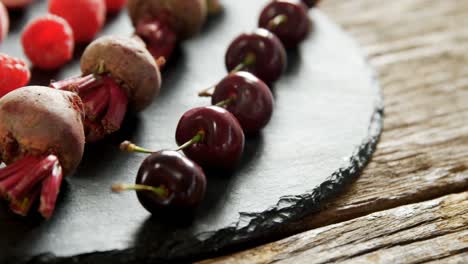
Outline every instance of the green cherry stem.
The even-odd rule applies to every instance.
[[[214,106],[222,107],[226,106],[230,104],[235,101],[236,97],[232,96],[227,99],[219,102]]]
[[[116,184],[112,186],[112,190],[113,192],[134,191],[149,191],[163,198],[165,198],[169,196],[169,191],[164,186],[156,187],[146,185],[136,184]]]
[[[242,62],[235,67],[230,73],[235,73],[243,70],[247,67],[255,64],[256,62],[256,56],[254,53],[250,52],[245,56],[245,57]],[[216,88],[216,86],[211,86],[199,92],[198,95],[200,97],[210,97],[214,94],[210,91]]]
[[[132,153],[135,152],[149,154],[155,153],[157,151],[150,150],[139,146],[129,141],[125,141],[120,144],[120,149],[123,151]],[[176,151],[180,151],[185,149],[195,144],[204,140],[205,136],[205,132],[204,130],[200,130],[192,139],[175,149],[173,150]]]
[[[194,144],[198,143],[204,140],[205,135],[205,131],[201,130],[192,138],[192,139],[180,146],[176,149],[174,150],[176,151],[180,151],[185,149],[193,145]]]
[[[273,29],[281,25],[282,24],[286,23],[288,21],[288,17],[286,15],[282,14],[275,16],[274,18],[269,21],[269,23],[268,27],[271,29]]]
[[[212,86],[212,87],[207,88],[199,92],[198,95],[200,97],[212,97],[213,95],[214,94],[210,91],[216,88],[216,86]]]
[[[247,54],[243,61],[233,69],[230,73],[234,73],[243,70],[245,67],[250,66],[256,63],[256,56],[254,53],[250,52],[251,53],[247,53]]]
[[[129,152],[136,152],[150,154],[156,152],[136,145],[129,141],[125,141],[120,144],[120,148],[122,151]]]

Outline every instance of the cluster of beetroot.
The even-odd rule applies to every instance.
[[[263,10],[259,19],[259,27],[254,32],[238,36],[230,45],[225,55],[225,64],[229,74],[212,88],[203,91],[198,95],[211,97],[212,106],[194,108],[186,112],[179,121],[175,135],[178,148],[174,150],[152,151],[127,141],[121,144],[121,148],[126,151],[146,153],[150,154],[142,164],[138,172],[135,184],[118,184],[113,186],[113,190],[118,192],[136,189],[139,201],[149,212],[160,215],[162,211],[166,214],[189,212],[200,204],[205,194],[207,180],[203,169],[216,169],[227,170],[235,168],[241,159],[243,153],[245,136],[256,134],[268,124],[273,112],[274,100],[268,84],[275,82],[284,72],[287,62],[286,48],[295,48],[305,39],[310,30],[311,22],[308,16],[307,3],[311,8],[315,3],[311,1],[295,2],[288,0],[276,0],[268,4]],[[179,154],[182,150],[185,155]]]
[[[50,87],[34,86],[24,87],[10,92],[0,98],[0,161],[8,165],[0,170],[0,196],[9,201],[11,211],[25,216],[40,195],[39,212],[46,218],[50,218],[53,212],[63,176],[73,171],[81,161],[85,142],[97,141],[119,129],[127,110],[142,111],[158,95],[161,84],[161,78],[159,66],[165,62],[165,57],[153,57],[148,50],[160,45],[157,32],[157,27],[154,35],[144,35],[140,39],[138,29],[133,37],[106,36],[95,40],[85,50],[80,60],[82,75],[51,83]],[[134,10],[136,6],[152,3],[134,17],[134,23],[144,20],[150,23],[157,21],[168,31],[172,32],[181,40],[194,34],[200,29],[208,13],[208,2],[204,0],[189,1],[183,0],[129,0],[128,4],[129,10]],[[182,13],[187,14],[189,9],[198,20],[165,19],[173,17],[182,17]],[[40,39],[49,37],[48,31],[38,35]],[[213,5],[217,1],[209,1]]]

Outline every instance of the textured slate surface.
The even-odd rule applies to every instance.
[[[55,216],[51,221],[45,222],[36,217],[21,219],[10,215],[4,205],[0,205],[0,259],[14,261],[49,252],[47,257],[35,258],[33,262],[49,262],[72,263],[76,261],[94,263],[137,263],[214,253],[237,244],[250,242],[268,235],[268,231],[287,221],[298,218],[316,208],[321,201],[334,195],[361,170],[371,155],[381,130],[382,106],[380,90],[373,74],[354,41],[318,11],[310,12],[314,20],[314,31],[300,49],[289,53],[289,67],[285,75],[273,88],[276,104],[273,120],[261,135],[247,140],[245,158],[238,170],[229,174],[216,172],[209,173],[208,193],[207,198],[193,219],[177,224],[152,217],[139,205],[134,194],[113,195],[109,190],[111,183],[133,181],[143,155],[131,155],[117,151],[118,142],[126,138],[154,149],[174,147],[174,131],[179,117],[189,108],[208,104],[208,100],[195,97],[197,91],[214,83],[225,75],[223,59],[225,49],[233,38],[241,32],[252,30],[264,1],[225,1],[226,12],[218,17],[212,18],[201,35],[183,44],[176,57],[164,73],[163,93],[146,112],[128,117],[124,131],[104,142],[88,147],[83,161],[76,174],[67,179]],[[24,23],[45,10],[45,1],[40,1],[23,14],[15,14],[13,33],[0,49],[14,55],[22,56],[18,40],[19,31]],[[50,80],[79,74],[77,63],[72,63],[59,72],[49,73],[34,71],[33,84],[45,84]],[[110,20],[103,34],[111,33],[129,35],[132,31],[127,17],[123,14]],[[78,254],[85,254],[75,258],[67,258]],[[65,257],[56,259],[53,255]]]

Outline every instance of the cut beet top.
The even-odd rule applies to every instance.
[[[84,134],[82,120],[83,107],[80,99],[75,93],[55,90],[47,87],[33,86],[21,88],[10,93],[0,99],[0,158],[7,166],[0,170],[0,196],[9,201],[12,211],[21,215],[26,215],[36,199],[40,196],[40,204],[39,211],[46,218],[50,218],[53,212],[62,181],[63,175],[71,172],[77,167],[81,160],[84,148]]]

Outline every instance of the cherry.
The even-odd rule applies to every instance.
[[[286,48],[295,48],[299,43],[305,39],[310,30],[310,20],[307,11],[307,7],[302,3],[297,3],[290,0],[279,0],[277,1],[273,1],[264,8],[260,16],[259,23],[259,27],[267,29],[276,35],[282,42]]]
[[[285,70],[287,62],[286,53],[284,47],[278,38],[270,32],[264,29],[256,29],[253,33],[247,34],[243,34],[236,38],[230,45],[225,56],[225,61],[228,71],[239,71],[241,70],[250,72],[267,83],[271,83],[277,80]]]
[[[242,72],[231,73],[215,86],[214,94],[210,94],[200,93],[201,96],[207,95],[212,97],[212,104],[224,107],[236,117],[243,129],[244,133],[249,134],[256,133],[266,126],[272,116],[274,101],[273,96],[268,86],[261,80],[250,73]]]
[[[206,189],[206,177],[201,167],[178,152],[165,150],[153,153],[144,160],[138,172],[135,185],[118,184],[113,186],[113,190],[117,192],[128,190],[136,190],[138,199],[145,209],[153,214],[158,215],[162,212],[171,213],[183,212],[189,209],[196,208],[204,198]]]
[[[309,8],[315,7],[320,1],[321,0],[302,0],[302,2],[306,4]]]
[[[241,126],[235,117],[225,109],[217,106],[210,106],[206,107],[201,107],[192,109],[186,112],[179,121],[176,131],[176,142],[188,157],[196,162],[205,168],[231,169],[237,165],[243,153],[245,138]]]

